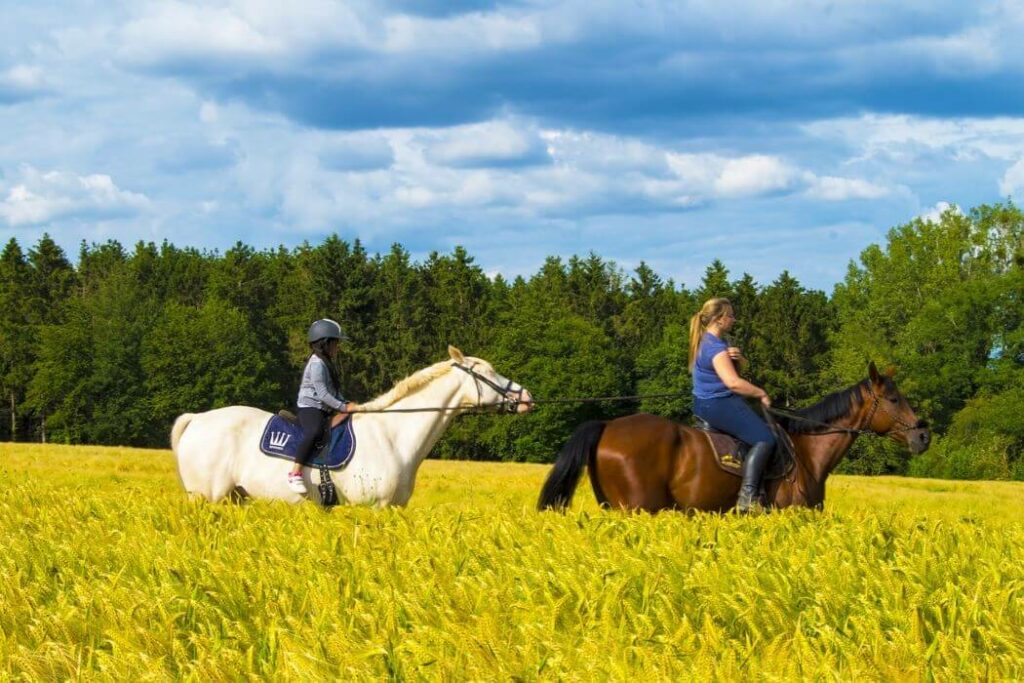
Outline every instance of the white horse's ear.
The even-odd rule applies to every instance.
[[[460,364],[465,363],[465,358],[462,352],[457,348],[449,344],[448,349],[451,359]]]

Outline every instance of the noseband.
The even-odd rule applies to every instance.
[[[477,401],[476,408],[496,407],[499,412],[515,413],[519,405],[523,403],[522,396],[525,389],[521,386],[516,390],[512,389],[516,384],[510,379],[504,388],[490,379],[478,373],[473,369],[476,363],[467,367],[457,362],[453,362],[452,365],[473,377],[477,392]],[[483,404],[480,383],[485,384],[498,392],[504,398],[500,403]]]
[[[867,418],[864,424],[870,432],[883,436],[887,436],[895,432],[903,432],[927,428],[927,426],[921,426],[920,422],[916,425],[911,425],[883,405],[882,398],[875,392],[873,387],[869,381],[868,386],[873,402]],[[893,420],[894,424],[885,432],[873,432],[870,428],[876,413],[879,407],[882,407],[882,412],[886,414]],[[900,425],[900,429],[896,429],[896,425]]]

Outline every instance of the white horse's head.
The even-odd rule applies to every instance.
[[[466,405],[489,406],[507,406],[510,412],[523,413],[532,410],[534,405],[530,392],[520,385],[497,373],[488,361],[478,358],[464,355],[459,349],[449,345],[448,350],[455,369],[464,375],[463,384]]]

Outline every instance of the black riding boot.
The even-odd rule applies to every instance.
[[[736,507],[737,511],[741,513],[751,512],[754,507],[764,471],[770,459],[772,448],[768,442],[758,442],[751,447],[747,454],[743,464],[743,472],[742,483]]]

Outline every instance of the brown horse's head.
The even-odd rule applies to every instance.
[[[878,371],[875,365],[873,361],[869,365],[868,395],[866,402],[868,413],[868,420],[865,427],[881,435],[887,436],[907,447],[911,453],[918,454],[926,450],[930,444],[930,433],[927,421],[918,418],[909,404],[897,388],[893,379],[896,370],[891,367],[883,374]]]

